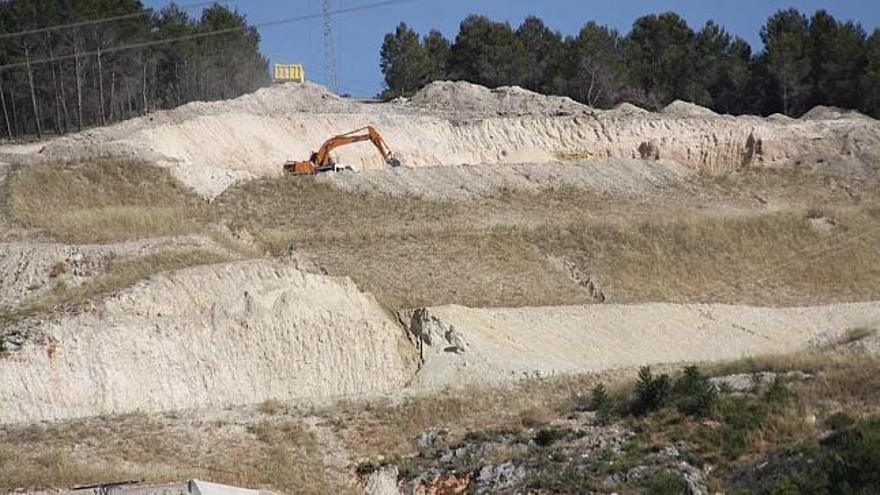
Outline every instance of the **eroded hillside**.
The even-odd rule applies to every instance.
[[[859,114],[819,108],[800,119],[720,116],[681,101],[656,114],[625,105],[606,112],[513,88],[490,90],[462,83],[435,83],[409,100],[369,104],[337,98],[316,85],[281,85],[225,102],[197,103],[42,143],[3,147],[0,174],[0,377],[4,445],[22,445],[16,436],[33,421],[52,421],[49,437],[65,426],[91,428],[96,415],[144,414],[165,420],[123,424],[175,437],[205,436],[162,414],[200,416],[224,407],[234,412],[224,441],[241,442],[239,427],[258,440],[243,451],[244,467],[299,453],[315,470],[328,466],[327,490],[359,489],[371,483],[414,483],[409,474],[388,468],[354,469],[385,449],[403,457],[400,468],[429,469],[411,456],[424,431],[468,416],[460,402],[450,411],[433,402],[438,394],[498,394],[539,425],[572,408],[571,394],[586,394],[586,372],[614,378],[646,364],[674,369],[681,362],[715,362],[767,354],[824,352],[855,341],[871,343],[880,319],[880,206],[877,185],[880,124]],[[282,177],[280,163],[305,157],[327,137],[368,124],[377,126],[406,166],[388,170],[368,143],[338,149],[334,156],[357,171],[308,177]],[[177,460],[135,459],[111,450],[58,458],[70,470],[46,474],[34,469],[14,485],[49,486],[93,480],[103,471],[83,469],[98,458],[108,473],[144,473],[153,481],[187,476]],[[252,476],[216,457],[202,461],[261,486],[295,491],[304,474],[279,464],[272,477]],[[335,407],[357,408],[360,403],[380,407],[356,427],[376,432],[377,440],[339,425]],[[548,380],[547,402],[529,402],[522,380]],[[516,422],[492,409],[472,428],[508,427]],[[404,425],[387,420],[398,405],[426,417]],[[255,403],[269,416],[284,410],[282,423],[253,418]],[[531,439],[486,437],[517,449]],[[452,463],[470,474],[483,467]],[[552,414],[528,412],[551,403]],[[421,448],[446,449],[445,439]],[[122,455],[132,463],[115,464],[111,455]],[[43,461],[28,456],[29,469]]]

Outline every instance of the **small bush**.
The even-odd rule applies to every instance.
[[[66,264],[62,261],[57,261],[51,268],[49,274],[50,278],[56,278],[66,273],[67,269]]]
[[[808,219],[817,219],[822,218],[828,216],[826,211],[820,208],[814,207],[810,207],[805,213],[805,217]]]
[[[591,409],[597,413],[597,418],[600,424],[605,425],[609,424],[612,420],[614,415],[613,406],[608,396],[606,386],[600,382],[594,386],[591,392],[591,396],[590,405]]]
[[[670,391],[671,387],[668,375],[664,374],[654,377],[649,367],[646,366],[639,369],[638,378],[635,388],[636,397],[633,406],[633,413],[637,415],[643,415],[659,409],[664,406],[669,402]]]
[[[268,415],[276,415],[284,410],[284,405],[280,401],[273,399],[267,399],[260,404],[257,408],[259,412]]]
[[[781,377],[777,375],[774,380],[765,391],[762,396],[763,401],[772,407],[778,409],[784,406],[788,401],[791,396],[791,394]]]
[[[375,472],[381,468],[381,465],[377,465],[370,461],[366,461],[360,463],[356,466],[355,471],[358,476],[366,476],[371,474]]]
[[[826,452],[826,463],[832,493],[876,493],[880,486],[880,417],[868,420],[860,421],[853,427],[834,434],[820,443]]]
[[[735,457],[744,452],[752,445],[754,432],[763,427],[767,420],[766,411],[757,405],[751,404],[743,397],[728,397],[718,403],[718,411],[723,425],[718,431],[718,441],[722,452],[730,457]]]
[[[680,475],[667,471],[662,471],[655,474],[646,480],[644,484],[646,493],[650,495],[685,495],[691,493],[686,481]]]
[[[717,402],[718,392],[714,384],[709,381],[708,377],[702,375],[695,366],[688,366],[676,381],[673,387],[674,399],[675,404],[679,411],[685,414],[695,416],[709,416],[713,411]]]
[[[569,429],[556,426],[549,426],[551,427],[543,428],[537,432],[533,440],[535,444],[541,447],[547,447],[559,441],[578,436],[577,432],[573,431]]]
[[[837,432],[841,431],[854,425],[856,420],[849,415],[843,412],[839,412],[832,415],[827,419],[826,423],[829,428],[834,431]]]

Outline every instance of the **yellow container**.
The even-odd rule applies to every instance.
[[[274,81],[277,83],[296,82],[300,83],[304,82],[304,70],[302,64],[274,64]]]

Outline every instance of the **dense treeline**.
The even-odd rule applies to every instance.
[[[0,3],[0,67],[0,136],[10,138],[27,134],[62,133],[111,122],[196,100],[211,100],[234,97],[269,83],[268,63],[258,50],[259,37],[256,29],[248,26],[243,15],[216,4],[203,10],[200,18],[194,19],[182,8],[172,4],[157,12],[145,8],[140,0],[13,0]],[[125,46],[193,36],[187,39],[140,48],[116,50]],[[40,28],[77,23],[68,28],[45,30]],[[119,19],[98,23],[81,22],[111,17]],[[227,33],[198,37],[202,34],[228,29]]]
[[[461,24],[453,43],[434,30],[422,37],[402,22],[393,33],[386,34],[381,51],[381,68],[384,73],[388,97],[411,94],[429,82],[442,79],[464,80],[488,86],[517,85],[542,93],[565,95],[593,106],[608,107],[625,100],[655,110],[676,99],[688,100],[724,113],[784,113],[795,116],[818,104],[855,108],[880,118],[880,28],[869,37],[858,23],[839,21],[822,9],[808,17],[794,9],[777,12],[767,20],[760,33],[765,49],[754,55],[749,44],[710,20],[696,32],[676,13],[651,14],[637,19],[627,35],[590,21],[576,35],[564,37],[546,26],[538,17],[527,17],[516,30],[507,22],[494,22],[483,16],[470,15]]]

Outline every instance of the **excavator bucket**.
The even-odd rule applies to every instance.
[[[401,166],[401,161],[395,157],[391,156],[387,161],[387,163],[390,167],[395,168]]]

